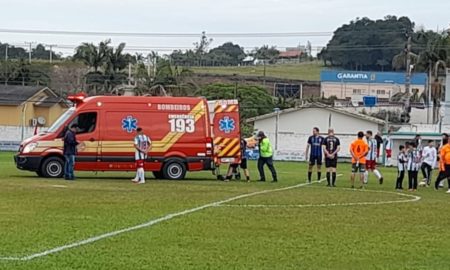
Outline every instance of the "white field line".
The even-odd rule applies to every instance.
[[[154,225],[174,218],[183,216],[209,208],[213,207],[233,201],[253,196],[275,192],[289,190],[324,181],[326,179],[321,179],[320,181],[309,183],[308,182],[286,187],[281,188],[264,190],[240,195],[219,201],[210,203],[197,207],[174,213],[134,226],[115,231],[110,232],[89,238],[76,242],[71,243],[33,254],[21,256],[0,257],[0,260],[21,261],[27,261],[57,253],[67,249],[75,248],[84,245],[89,244],[104,239],[112,237],[125,233],[144,228],[153,226]]]
[[[325,207],[348,206],[355,206],[376,205],[391,204],[404,203],[408,203],[418,201],[422,198],[419,196],[394,192],[376,190],[354,189],[343,188],[340,190],[349,190],[357,192],[370,192],[377,193],[392,194],[409,198],[410,199],[397,200],[381,201],[365,202],[343,203],[333,203],[311,204],[297,204],[299,205],[291,204],[285,204],[287,205],[279,204],[224,204],[218,205],[215,207],[241,207],[246,208],[244,207],[251,208],[296,208],[319,207]]]

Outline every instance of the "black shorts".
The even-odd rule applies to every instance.
[[[247,159],[245,158],[243,159],[241,159],[241,163],[239,164],[237,163],[231,164],[232,169],[233,168],[237,168],[238,166],[242,169],[244,169],[244,170],[248,168],[247,165]]]
[[[365,173],[365,164],[358,163],[360,164],[357,165],[356,163],[352,163],[352,173],[357,173],[357,172],[361,173]]]
[[[320,156],[310,156],[310,160],[309,164],[312,165],[316,165],[314,164],[321,165],[322,165],[322,157]]]
[[[330,158],[325,158],[325,167],[328,168],[337,168],[337,158],[329,159]]]

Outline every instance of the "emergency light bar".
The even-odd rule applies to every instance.
[[[70,101],[76,104],[77,105],[83,102],[84,100],[87,96],[85,93],[81,92],[79,93],[78,93],[74,95],[70,95],[66,98]]]

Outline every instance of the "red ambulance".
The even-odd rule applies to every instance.
[[[63,136],[71,124],[78,124],[77,140],[82,143],[76,158],[75,171],[135,171],[134,153],[135,151],[133,143],[137,127],[142,127],[144,133],[151,138],[152,148],[145,166],[145,170],[152,171],[155,177],[161,179],[183,179],[188,171],[215,170],[220,163],[229,163],[240,162],[240,144],[239,107],[236,100],[222,100],[211,102],[199,97],[96,96],[90,97],[80,94],[67,98],[75,104],[68,110],[46,131],[23,141],[15,158],[17,168],[36,172],[40,176],[50,178],[63,177],[64,159],[62,152]]]

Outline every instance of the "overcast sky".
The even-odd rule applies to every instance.
[[[308,1],[294,0],[122,0],[16,0],[12,1],[0,0],[1,11],[0,29],[21,29],[77,31],[116,32],[174,33],[200,33],[204,31],[211,33],[268,32],[329,32],[357,17],[382,18],[386,15],[408,16],[419,26],[424,26],[428,29],[446,29],[450,27],[450,0],[434,0],[420,1],[416,0],[402,1],[385,0],[369,1],[343,0],[312,0]],[[309,40],[313,46],[324,46],[331,36],[301,36],[303,37],[253,38],[214,38],[212,48],[226,41],[236,42],[248,49],[265,44],[281,47],[303,45]],[[85,41],[97,42],[108,38],[104,36],[74,36],[0,33],[0,41],[22,46],[25,41],[60,45],[59,51],[65,45],[76,45]],[[192,47],[192,43],[199,39],[195,37],[184,38],[112,37],[113,43],[126,42],[128,46],[163,47]],[[65,53],[73,51],[65,49]]]

